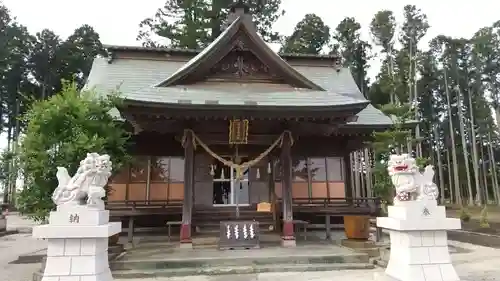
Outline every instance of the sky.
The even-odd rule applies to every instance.
[[[369,25],[373,16],[377,11],[388,9],[394,12],[397,20],[401,23],[403,7],[407,4],[414,4],[426,14],[431,26],[420,47],[425,48],[428,40],[440,34],[444,34],[456,37],[471,37],[479,28],[490,25],[500,19],[500,1],[496,0],[455,1],[447,0],[426,0],[412,1],[390,0],[346,0],[342,1],[326,0],[282,0],[282,7],[286,12],[275,25],[274,29],[285,35],[292,34],[295,24],[299,21],[308,13],[314,13],[321,17],[332,29],[345,17],[355,17],[362,26],[362,38],[371,42],[369,34]],[[33,33],[40,31],[45,28],[49,28],[64,39],[81,25],[88,24],[94,27],[101,37],[101,42],[110,45],[141,45],[136,40],[139,22],[145,18],[152,16],[159,7],[163,6],[165,0],[124,1],[120,0],[86,0],[82,1],[66,0],[0,0],[3,4],[7,6],[20,23],[24,25]],[[374,77],[378,71],[380,58],[376,58],[372,61],[369,76]],[[5,147],[3,138],[0,138],[0,147]]]
[[[500,1],[490,0],[478,0],[465,2],[446,0],[426,0],[412,1],[390,0],[346,0],[342,1],[326,0],[282,0],[282,8],[287,12],[275,24],[274,29],[285,35],[292,34],[295,24],[299,21],[308,13],[314,13],[321,17],[333,30],[344,17],[355,17],[362,26],[362,38],[370,42],[369,25],[374,14],[378,11],[386,9],[393,10],[399,23],[402,21],[402,12],[405,4],[414,4],[426,14],[431,25],[427,36],[423,39],[420,47],[425,48],[429,40],[440,34],[444,34],[455,37],[470,37],[481,27],[487,26],[500,19]],[[64,38],[71,34],[76,28],[84,24],[90,24],[100,34],[102,43],[110,45],[141,45],[136,40],[139,22],[145,18],[150,17],[164,4],[165,0],[121,1],[117,0],[87,0],[83,1],[59,0],[0,0],[9,8],[14,16],[33,33],[47,28]],[[380,58],[375,58],[368,75],[372,77],[378,72]],[[272,48],[277,49],[277,45]]]

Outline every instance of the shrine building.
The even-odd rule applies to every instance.
[[[219,37],[203,50],[108,46],[109,58],[95,58],[86,87],[103,94],[118,89],[124,103],[111,113],[133,129],[133,147],[134,163],[113,178],[108,201],[112,214],[129,222],[129,228],[134,228],[134,221],[158,221],[164,226],[166,221],[179,221],[180,244],[190,244],[198,232],[223,220],[247,220],[260,221],[260,227],[280,232],[284,244],[295,239],[294,220],[324,214],[335,214],[340,217],[351,214],[374,214],[373,198],[364,198],[352,191],[350,153],[365,148],[374,131],[387,130],[392,124],[392,120],[370,104],[357,86],[348,68],[342,67],[340,57],[329,55],[280,55],[272,50],[257,32],[246,5],[233,5],[226,26]]]

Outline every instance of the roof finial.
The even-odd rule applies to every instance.
[[[230,9],[231,13],[240,14],[248,14],[250,10],[250,6],[243,0],[237,0],[231,4]]]

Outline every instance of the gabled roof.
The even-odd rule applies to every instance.
[[[116,54],[112,59],[100,58],[95,59],[85,88],[95,88],[98,93],[104,94],[109,91],[118,89],[127,103],[137,105],[177,108],[190,108],[202,106],[207,109],[226,109],[279,110],[284,113],[289,108],[303,110],[327,112],[327,116],[337,110],[348,112],[358,117],[357,121],[346,124],[353,127],[360,126],[367,128],[375,127],[380,128],[392,125],[392,120],[377,109],[371,106],[357,86],[349,69],[338,67],[336,58],[321,56],[315,57],[319,63],[305,63],[296,59],[304,56],[284,56],[287,61],[271,50],[257,33],[249,15],[240,11],[232,14],[229,25],[215,41],[202,51],[159,48],[152,48],[117,46],[107,47]],[[251,44],[243,50],[250,53],[264,64],[268,64],[289,85],[261,83],[250,83],[245,81],[212,83],[195,83],[207,77],[203,73],[228,56],[242,38]],[[112,114],[119,118],[119,110],[113,110]]]
[[[156,87],[165,87],[175,85],[180,85],[191,84],[192,82],[186,83],[185,78],[190,74],[195,72],[206,71],[216,63],[223,59],[228,53],[232,51],[236,40],[241,39],[243,36],[251,42],[252,46],[250,50],[257,58],[266,64],[276,66],[275,72],[279,73],[296,87],[314,90],[325,90],[321,87],[308,79],[292,67],[270,48],[267,44],[257,33],[250,15],[241,13],[237,17],[214,41],[201,52],[165,80],[156,85]]]

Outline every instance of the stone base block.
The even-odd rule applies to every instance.
[[[55,277],[43,276],[41,280],[42,281],[67,281],[65,280],[72,281],[112,281],[113,279],[112,275],[110,270],[109,269],[105,272],[103,272],[96,275],[83,275],[67,277]]]
[[[48,224],[34,227],[33,236],[36,238],[44,238],[48,240],[47,257],[41,280],[42,281],[113,281],[109,266],[108,257],[108,237],[121,232],[121,222],[113,222],[109,223],[109,211],[92,207],[80,205],[59,205],[56,212],[51,212]]]
[[[377,273],[373,276],[375,281],[460,281],[459,277],[451,264],[435,264],[433,265],[409,265],[403,268],[398,269],[399,274],[397,276],[393,276],[386,272],[384,273]]]
[[[58,206],[58,210],[50,212],[49,221],[49,225],[70,225],[87,226],[104,225],[109,222],[109,210],[102,210],[90,208],[81,205],[79,206]]]
[[[341,241],[341,245],[345,247],[356,249],[369,248],[371,248],[376,247],[375,242],[369,240],[365,240],[347,239],[342,239]]]
[[[282,240],[281,244],[283,248],[284,247],[296,247],[296,240]]]
[[[456,219],[446,218],[445,207],[437,205],[435,201],[425,200],[420,201],[414,201],[396,202],[395,206],[389,207],[389,217],[377,218],[377,226],[388,229],[390,233],[391,248],[390,249],[390,258],[384,275],[375,280],[424,281],[458,281],[460,280],[451,262],[451,258],[448,249],[447,230],[456,229],[460,229],[460,220]]]
[[[178,246],[182,249],[193,249],[193,244],[191,243],[180,243],[180,246]]]
[[[6,218],[2,215],[0,215],[0,232],[6,231],[7,223],[7,222]]]

